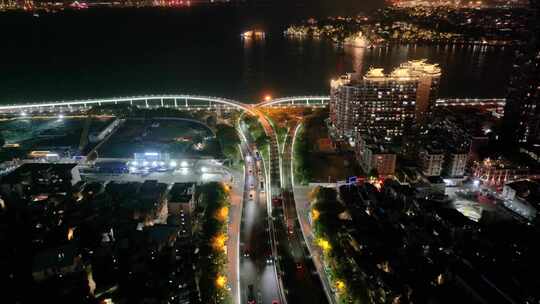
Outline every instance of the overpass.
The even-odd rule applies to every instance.
[[[154,95],[123,97],[118,97],[99,99],[93,99],[51,102],[35,103],[26,103],[6,105],[0,106],[0,113],[18,113],[22,114],[31,113],[66,113],[84,111],[89,109],[94,106],[125,104],[146,108],[157,108],[161,107],[172,108],[176,108],[188,110],[235,109],[251,112],[252,105],[247,104],[234,100],[220,97],[178,94],[180,95]]]
[[[78,100],[35,103],[23,103],[0,106],[0,113],[7,114],[21,114],[23,115],[35,113],[67,113],[85,111],[95,106],[125,104],[146,108],[174,108],[186,110],[209,110],[216,109],[245,111],[255,114],[252,110],[256,108],[273,107],[280,108],[303,107],[311,107],[318,108],[327,106],[330,100],[330,96],[296,96],[279,98],[255,104],[244,103],[236,100],[220,97],[196,95],[177,94],[175,95],[152,95],[125,97],[115,97],[111,98]],[[498,112],[503,111],[505,104],[505,99],[491,98],[486,98],[482,99],[476,98],[445,98],[436,100],[435,107],[475,107],[487,109],[494,109]]]
[[[259,103],[256,107],[317,107],[324,107],[328,104],[330,100],[330,96],[294,96],[292,97],[285,97]]]

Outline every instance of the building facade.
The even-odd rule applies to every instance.
[[[379,176],[383,176],[394,175],[396,164],[396,155],[388,146],[383,143],[379,142],[374,138],[364,139],[367,136],[362,136],[357,132],[356,144],[355,148],[356,158],[359,164],[367,175],[376,170]]]
[[[393,70],[390,74],[385,74],[381,68],[372,68],[360,79],[350,74],[331,81],[330,120],[334,130],[334,136],[341,139],[346,137],[354,138],[357,131],[364,134],[369,132],[387,140],[400,136],[414,124],[425,120],[434,106],[438,93],[439,80],[441,73],[440,68],[436,65],[426,63],[424,59],[416,61],[410,61]]]
[[[540,31],[540,1],[536,0],[530,0],[530,6],[528,27],[531,33],[529,43],[522,47],[517,51],[507,91],[504,120],[505,140],[509,145],[518,143],[528,145],[540,144],[540,49],[540,38],[538,34]]]
[[[468,154],[464,153],[449,153],[447,157],[448,158],[447,165],[447,170],[446,175],[450,177],[460,177],[464,175],[468,160]]]
[[[442,151],[432,149],[428,147],[421,150],[419,154],[420,164],[422,172],[425,176],[440,176],[442,172],[444,161],[444,152]]]
[[[494,159],[494,160],[487,158],[480,162],[474,162],[472,169],[473,177],[477,178],[487,185],[501,187],[506,183],[520,179],[531,177],[529,168],[528,167],[516,165],[508,161],[499,159]]]

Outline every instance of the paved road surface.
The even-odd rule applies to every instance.
[[[245,193],[242,214],[242,219],[240,235],[240,270],[241,292],[240,299],[242,304],[247,303],[248,294],[248,286],[253,285],[255,299],[257,304],[270,304],[275,300],[279,300],[279,286],[277,280],[277,275],[274,263],[267,263],[267,259],[272,257],[268,220],[266,192],[262,192],[260,186],[260,181],[264,182],[264,171],[263,163],[255,160],[254,153],[248,149],[246,155],[246,160]]]
[[[282,164],[282,179],[283,194],[284,220],[287,224],[288,233],[286,237],[283,241],[287,244],[288,249],[286,252],[290,253],[291,260],[286,270],[286,283],[288,290],[288,299],[290,303],[329,303],[322,284],[305,242],[298,219],[292,182],[291,169],[292,145],[292,140],[296,127],[289,129],[289,133],[285,140],[281,164]],[[294,263],[294,269],[291,269],[290,263]]]

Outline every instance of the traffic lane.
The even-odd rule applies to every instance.
[[[291,302],[295,303],[304,299],[309,299],[309,303],[328,303],[326,296],[323,292],[320,279],[318,277],[315,266],[303,241],[303,236],[298,225],[300,223],[296,211],[296,204],[291,192],[283,196],[283,203],[288,212],[287,215],[294,224],[293,234],[287,233],[286,238],[289,255],[289,259],[285,261],[287,269],[294,269],[294,272],[285,272],[285,279],[290,287],[289,298]],[[290,145],[286,147],[282,165],[283,167],[284,186],[287,190],[292,191],[292,180],[290,162],[290,157],[292,148]],[[304,290],[312,290],[308,295]]]
[[[264,269],[262,273],[261,280],[261,284],[263,287],[261,291],[262,295],[263,304],[266,303],[270,304],[274,301],[279,301],[279,287],[276,280],[276,270],[274,264],[268,264]]]
[[[297,242],[289,242],[289,240],[282,231],[278,235],[281,251],[283,266],[285,270],[284,276],[285,285],[288,290],[288,299],[290,303],[328,303],[325,295],[322,291],[322,287],[319,280],[316,276],[314,267],[310,260],[309,260],[303,256],[296,260],[294,258],[290,253],[293,247],[298,251],[302,251],[301,245]]]
[[[275,270],[271,271],[272,265],[267,265],[267,257],[271,256],[271,249],[269,239],[267,216],[264,197],[259,194],[256,190],[249,190],[255,192],[259,195],[255,195],[253,200],[248,200],[244,206],[245,215],[242,234],[244,253],[242,255],[241,278],[242,276],[242,300],[244,304],[247,300],[247,289],[249,285],[253,285],[257,297],[260,294],[263,303],[272,303],[272,300],[278,299],[279,292],[277,283]],[[248,256],[244,255],[247,252]]]

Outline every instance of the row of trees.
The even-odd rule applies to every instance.
[[[257,117],[249,115],[244,115],[243,121],[247,127],[250,135],[254,143],[259,151],[267,151],[269,139],[265,132],[263,127],[259,122]]]
[[[198,187],[198,196],[199,206],[203,211],[200,235],[199,248],[199,258],[197,266],[197,275],[199,282],[200,295],[203,303],[232,303],[231,295],[228,289],[227,280],[227,261],[226,248],[227,234],[228,212],[230,205],[229,189],[226,184],[215,182],[211,182]]]
[[[239,146],[241,142],[236,129],[230,125],[222,124],[217,124],[216,127],[216,136],[220,143],[223,153],[226,157],[232,161],[233,165],[239,163],[241,158],[241,154]]]
[[[297,136],[293,152],[294,154],[294,168],[295,180],[302,184],[307,185],[313,177],[312,168],[309,163],[310,146],[308,144],[305,132],[305,127],[302,127]]]
[[[348,255],[347,257],[345,246],[348,241],[346,238],[347,232],[344,227],[343,220],[339,217],[344,213],[345,208],[337,199],[337,192],[334,188],[315,187],[310,194],[311,214],[316,240],[316,244],[322,249],[325,266],[330,280],[338,296],[339,302],[345,304],[358,303],[368,303],[368,297],[364,283],[355,273],[355,265],[352,264]]]

